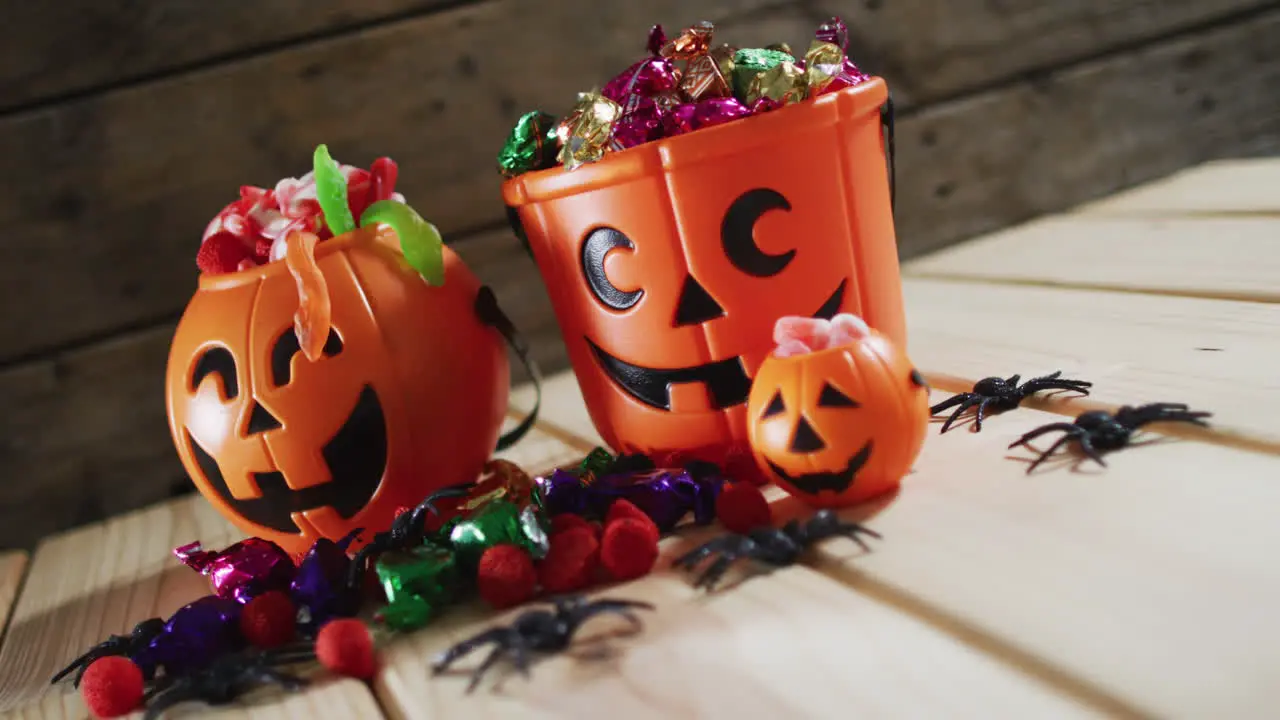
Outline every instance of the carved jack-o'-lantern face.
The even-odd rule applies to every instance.
[[[787,357],[769,356],[753,383],[748,405],[751,446],[762,469],[770,479],[796,497],[815,507],[839,507],[853,504],[896,488],[921,450],[928,424],[928,391],[922,375],[914,369],[903,352],[876,332],[840,347]]]
[[[746,401],[752,378],[770,350],[773,319],[785,315],[829,316],[852,311],[904,343],[901,293],[879,110],[887,98],[883,81],[875,81],[745,120],[637,146],[567,172],[560,168],[524,174],[506,182],[503,191],[514,225],[541,269],[577,379],[596,429],[614,450],[655,454],[674,450],[717,462],[747,442]]]
[[[325,278],[332,307],[332,328],[321,357],[312,362],[302,353],[292,323],[298,303],[295,283],[282,262],[227,275],[203,276],[174,337],[170,354],[167,393],[171,431],[184,465],[203,494],[244,532],[275,541],[292,552],[305,551],[319,536],[337,540],[355,528],[381,529],[389,525],[398,507],[415,505],[433,489],[474,479],[494,447],[506,408],[509,368],[501,336],[476,316],[479,282],[452,252],[445,248],[445,284],[429,287],[396,251],[394,235],[381,225],[320,243],[316,260]]]

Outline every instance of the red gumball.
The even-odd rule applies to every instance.
[[[270,591],[259,596],[247,603],[240,615],[239,623],[242,634],[249,643],[257,648],[268,649],[282,646],[292,641],[296,634],[296,609],[290,597],[282,591]]]
[[[652,519],[642,510],[633,503],[625,499],[617,499],[608,508],[604,522],[606,528],[614,521],[621,518],[626,517],[638,518],[652,522]]]
[[[648,574],[656,562],[659,552],[658,542],[660,536],[657,526],[649,518],[621,517],[605,525],[600,552],[600,563],[614,580],[630,580]]]
[[[80,685],[80,692],[87,708],[98,718],[113,718],[127,715],[141,706],[144,692],[144,682],[141,670],[129,658],[120,656],[107,656],[94,661],[84,672]]]
[[[536,593],[538,576],[531,557],[524,549],[512,544],[500,544],[487,549],[481,556],[477,572],[477,582],[478,592],[482,599],[495,609],[503,609],[515,606],[532,599]]]
[[[357,619],[336,619],[327,623],[322,627],[315,640],[315,652],[318,660],[326,668],[336,674],[364,680],[371,680],[376,672],[376,654],[371,634],[363,622]]]
[[[566,593],[582,590],[592,583],[599,561],[600,544],[592,528],[580,526],[552,534],[549,539],[549,550],[538,566],[539,581],[544,591],[553,594]]]
[[[761,490],[753,484],[739,482],[725,485],[717,499],[716,512],[720,523],[732,533],[745,534],[753,529],[772,525],[772,516],[771,509]]]

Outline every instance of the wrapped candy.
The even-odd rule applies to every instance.
[[[794,65],[796,59],[791,55],[777,50],[757,49],[738,49],[733,58],[733,87],[735,96],[744,99],[748,96],[749,89],[753,81],[758,76],[785,62]]]
[[[406,550],[385,553],[376,561],[375,570],[388,602],[379,612],[380,619],[393,629],[406,630],[422,627],[432,620],[442,608],[456,599],[460,585],[457,564],[453,550],[430,544]]]
[[[624,103],[629,96],[636,95],[648,97],[673,90],[679,85],[678,73],[670,58],[653,57],[639,61],[611,80],[605,85],[600,94],[604,97],[619,103]]]
[[[744,100],[749,106],[761,99],[766,98],[775,102],[780,106],[802,101],[806,96],[806,74],[792,60],[784,60],[768,68],[751,76],[746,87]]]
[[[663,132],[665,136],[675,136],[696,130],[695,117],[698,107],[696,103],[685,103],[677,106],[666,114],[663,119]]]
[[[815,33],[815,40],[806,54],[805,68],[810,88],[807,96],[812,97],[860,84],[870,78],[848,56],[848,30],[844,22],[836,17],[832,17],[821,25]],[[815,60],[824,63],[823,69],[817,74],[809,74],[809,69]],[[835,60],[835,56],[830,48],[819,48],[818,43],[832,46],[839,51],[839,61]],[[840,68],[838,72],[832,72],[836,67]],[[818,87],[812,85],[816,79]]]
[[[577,105],[561,122],[557,130],[562,145],[557,158],[568,171],[586,163],[593,162],[604,156],[612,137],[614,126],[622,114],[622,107],[618,103],[595,92],[579,93]]]
[[[255,538],[250,538],[234,544],[220,551],[205,551],[199,541],[173,549],[173,553],[184,565],[208,577],[214,594],[219,597],[244,603],[270,590],[287,590],[296,573],[296,568],[288,553],[271,541]]]
[[[714,34],[714,25],[707,21],[701,21],[684,30],[680,35],[666,43],[658,53],[663,57],[670,58],[676,60],[687,60],[707,52]]]
[[[648,515],[663,532],[669,532],[683,519],[692,512],[696,523],[703,524],[711,522],[715,516],[715,500],[725,481],[718,473],[695,472],[690,469],[650,469],[628,472],[616,473],[597,478],[589,485],[570,472],[558,470],[538,479],[542,503],[549,516],[567,513],[592,517],[603,517],[612,503],[619,499],[627,499]]]
[[[361,531],[357,530],[336,542],[323,538],[317,540],[299,563],[295,577],[288,588],[297,608],[297,627],[304,634],[309,635],[317,631],[326,622],[337,617],[350,617],[356,614],[360,601],[359,588],[349,588],[346,583],[351,561],[347,554],[347,549]]]
[[[167,676],[183,675],[204,667],[223,654],[238,649],[243,643],[239,630],[240,603],[232,599],[211,595],[199,599],[179,609],[166,621],[164,631],[153,639],[149,645],[131,658],[143,672],[144,677],[152,677],[158,668],[163,668]]]
[[[476,563],[485,550],[497,544],[511,544],[525,549],[535,559],[545,556],[548,548],[548,541],[537,506],[531,501],[527,504],[513,502],[506,499],[492,499],[454,522],[449,529],[449,541],[459,558],[470,565]]]
[[[731,81],[735,67],[734,58],[737,50],[727,45],[721,45],[689,59],[680,84],[680,89],[689,100],[697,101],[709,98],[731,97],[732,93]]]
[[[510,178],[526,172],[543,169],[554,166],[559,148],[555,118],[544,112],[534,111],[525,114],[517,122],[500,151],[498,158],[499,170],[503,177]]]
[[[700,129],[720,124],[748,116],[752,113],[748,108],[735,98],[728,97],[724,98],[709,98],[698,103],[695,109],[693,121],[696,129]]]
[[[663,123],[662,113],[654,100],[638,95],[631,95],[626,98],[622,108],[622,114],[614,127],[612,136],[609,142],[609,149],[615,151],[627,149],[662,137]]]

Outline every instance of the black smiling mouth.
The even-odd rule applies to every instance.
[[[253,473],[253,480],[261,492],[261,497],[242,499],[234,497],[216,460],[200,447],[188,430],[186,437],[199,467],[212,488],[238,514],[254,524],[284,533],[300,533],[300,529],[291,517],[292,513],[325,507],[331,508],[345,519],[350,519],[369,503],[382,480],[387,464],[387,432],[385,416],[376,392],[369,386],[364,386],[352,411],[343,425],[321,451],[331,473],[330,482],[297,490],[290,489],[281,471]]]
[[[628,394],[649,406],[667,411],[671,410],[670,387],[677,384],[702,383],[707,387],[712,399],[713,409],[719,410],[745,403],[749,394],[751,381],[743,366],[741,356],[696,366],[674,369],[650,368],[632,364],[615,357],[600,347],[588,337],[586,342],[609,377]],[[848,280],[843,280],[812,317],[830,320],[837,313],[843,301]]]
[[[815,495],[822,491],[837,493],[843,492],[851,486],[857,474],[869,459],[872,450],[873,442],[869,440],[850,460],[846,467],[841,471],[833,472],[809,473],[793,477],[773,462],[768,460],[769,467],[776,475],[802,492]]]

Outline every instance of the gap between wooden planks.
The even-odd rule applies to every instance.
[[[173,560],[172,548],[198,539],[211,548],[221,548],[244,537],[197,494],[46,539],[38,546],[0,654],[0,712],[11,711],[1,717],[79,720],[88,716],[78,694],[67,684],[51,687],[47,680],[65,664],[110,634],[124,634],[139,620],[155,616],[167,617],[181,606],[208,593],[207,580]],[[321,693],[320,699],[268,694],[268,701],[248,711],[228,710],[228,717],[268,718],[298,716],[344,718],[367,716],[362,708],[374,708],[372,697],[361,683],[329,681],[313,692]],[[543,470],[576,460],[582,453],[535,427],[519,444],[499,455],[530,469]]]
[[[818,547],[815,567],[868,597],[890,605],[978,651],[1004,661],[1083,704],[1113,716],[1206,717],[1254,717],[1280,702],[1280,625],[1270,610],[1280,599],[1280,579],[1270,555],[1280,531],[1272,516],[1280,498],[1280,459],[1154,435],[1137,447],[1108,456],[1109,469],[1078,464],[1070,453],[1029,477],[1024,472],[1032,453],[1005,449],[1020,433],[1061,416],[1026,408],[989,419],[978,435],[966,423],[940,437],[935,424],[919,461],[896,498],[848,512],[886,536],[868,556],[838,539]],[[584,410],[563,401],[547,420],[573,426]],[[786,499],[773,503],[779,519],[808,513],[796,502]],[[935,391],[933,402],[948,396]]]

